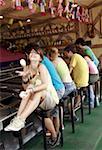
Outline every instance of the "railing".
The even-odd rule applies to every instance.
[[[17,70],[21,70],[23,68],[21,67],[16,67],[14,68],[7,69],[3,70],[0,70],[0,82],[2,82],[12,79],[19,77],[17,76],[19,75],[14,72]]]

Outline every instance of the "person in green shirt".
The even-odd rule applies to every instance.
[[[83,38],[78,38],[75,43],[75,45],[79,48],[88,56],[89,56],[96,66],[98,67],[99,63],[99,61],[97,57],[95,55],[90,47],[86,45],[86,43]]]

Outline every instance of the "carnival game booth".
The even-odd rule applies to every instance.
[[[82,37],[90,43],[91,40],[91,46],[97,57],[102,53],[102,0],[71,0],[10,0],[0,0],[0,41],[2,44],[2,40],[6,45],[6,41],[7,42],[12,45],[14,44],[17,48],[13,48],[14,52],[7,48],[0,48],[0,135],[1,133],[0,142],[1,149],[9,149],[11,150],[18,149],[22,143],[22,139],[15,138],[19,136],[11,133],[7,133],[3,131],[4,128],[16,113],[19,106],[20,101],[19,94],[22,88],[21,83],[22,85],[21,78],[14,72],[17,70],[21,70],[22,68],[19,63],[19,59],[24,58],[24,54],[22,54],[26,46],[31,43],[35,44],[39,44],[45,51],[52,47],[56,47],[62,51],[68,44],[75,41],[77,37]],[[28,121],[28,125],[26,129],[22,130],[22,135],[23,143],[25,143],[34,136],[41,131],[41,122],[35,114],[32,114]],[[9,138],[9,134],[11,137],[13,138]]]

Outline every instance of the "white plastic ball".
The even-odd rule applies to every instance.
[[[21,97],[19,98],[24,98],[27,94],[25,91],[21,91],[19,95]]]
[[[20,62],[21,66],[24,67],[26,66],[26,61],[23,59],[21,59]]]

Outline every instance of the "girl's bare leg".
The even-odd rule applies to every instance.
[[[20,115],[20,118],[24,120],[26,120],[26,119],[38,106],[40,102],[40,100],[42,96],[43,92],[38,92],[40,93],[35,93],[32,99],[32,96],[31,98],[28,102],[25,108]],[[47,129],[51,132],[52,137],[55,137],[56,139],[57,136],[53,123],[51,119],[49,118],[45,118],[45,125]]]
[[[53,120],[56,132],[57,132],[58,135],[59,131],[60,125],[59,115],[59,111],[57,115],[57,116],[53,118]],[[63,118],[63,107],[61,107],[61,126],[64,127]]]
[[[21,116],[20,115],[24,110],[29,100],[30,95],[29,95],[25,97],[21,100],[21,101],[17,115],[17,116]]]
[[[60,127],[59,118],[59,114],[57,114],[57,116],[53,118],[53,120],[56,132],[57,132],[58,135],[59,132],[59,125]]]
[[[38,106],[40,102],[42,95],[43,92],[36,92],[38,93],[33,93],[35,94],[31,97],[30,98],[30,99],[27,104],[25,108],[20,115],[20,118],[24,119],[22,120],[26,120],[26,119]]]
[[[54,127],[52,120],[49,118],[45,118],[45,125],[49,132],[50,130],[52,137],[56,138],[57,136],[57,134]]]
[[[80,95],[77,95],[76,98],[76,102],[75,107],[78,107],[81,101]]]

